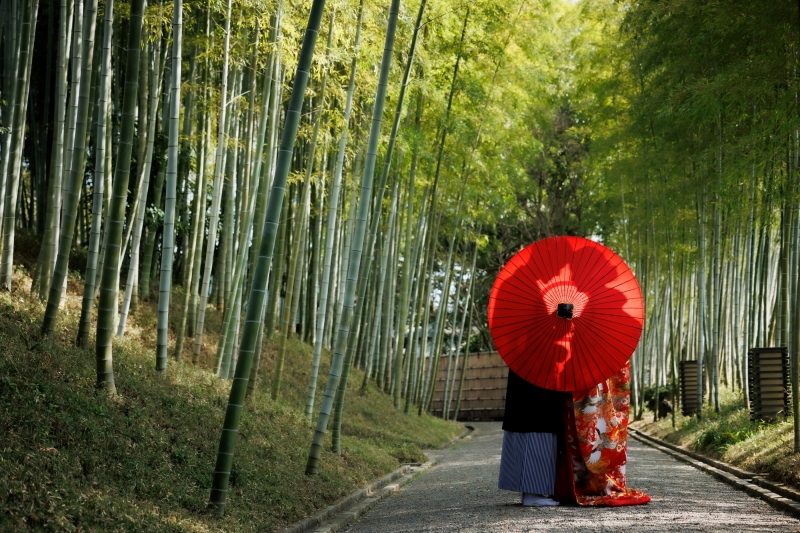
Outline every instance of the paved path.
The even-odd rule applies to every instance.
[[[466,443],[451,449],[428,453],[440,463],[407,485],[396,494],[381,502],[346,531],[353,533],[446,532],[579,532],[620,531],[643,532],[682,531],[763,531],[800,532],[800,521],[694,468],[632,439],[629,443],[628,485],[649,492],[652,498],[651,504],[612,509],[567,507],[541,508],[525,508],[518,504],[518,494],[498,490],[497,485],[502,437],[500,423],[479,423],[477,435]]]

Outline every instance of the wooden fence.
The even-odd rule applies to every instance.
[[[459,420],[499,420],[503,419],[507,382],[508,368],[502,360],[497,352],[479,352],[468,355],[466,374],[458,417]],[[447,368],[447,360],[444,356],[440,362],[437,380],[432,403],[432,413],[436,416],[442,416],[443,405],[442,399],[444,391]],[[450,406],[450,417],[454,414],[460,377],[460,368],[456,370],[455,388]]]

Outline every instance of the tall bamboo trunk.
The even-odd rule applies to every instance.
[[[182,360],[182,355],[190,303],[193,294],[194,280],[199,278],[197,272],[199,265],[197,250],[202,248],[202,239],[205,228],[206,188],[206,181],[204,163],[204,145],[201,141],[201,146],[198,155],[196,181],[193,203],[194,203],[189,246],[185,253],[185,259],[183,291],[174,355],[175,360]],[[258,46],[258,32],[256,34],[255,48]],[[188,141],[184,146],[184,152],[188,151]],[[203,122],[202,112],[199,122]],[[195,61],[195,52],[191,61]],[[188,173],[188,169],[181,169]]]
[[[117,300],[120,253],[126,197],[130,172],[131,151],[134,129],[134,114],[138,89],[140,44],[144,6],[144,0],[133,0],[131,4],[129,30],[127,46],[126,82],[123,92],[122,120],[111,202],[108,214],[108,227],[107,242],[104,252],[103,270],[100,286],[100,296],[98,315],[96,348],[97,368],[97,385],[112,394],[116,392],[113,370],[112,355],[112,336],[118,301]]]
[[[796,274],[793,279],[793,296],[792,331],[791,346],[793,354],[791,359],[792,397],[793,427],[793,451],[796,453],[800,452],[800,280]],[[800,200],[795,200],[795,212],[793,228],[793,272],[797,272],[800,267]],[[795,183],[793,189],[796,195],[799,186]]]
[[[396,223],[397,216],[398,182],[394,183],[391,200],[391,208],[387,225],[386,237],[382,245],[381,272],[378,289],[378,297],[376,309],[380,308],[382,299],[386,293],[386,303],[381,321],[383,332],[382,339],[386,341],[381,357],[384,361],[390,346],[392,320],[386,313],[391,306],[388,294],[392,290],[393,284],[391,278],[391,274],[387,275],[391,270],[389,263],[391,245],[393,241],[392,237]],[[332,451],[337,454],[341,454],[341,430],[347,383],[350,369],[352,365],[351,355],[343,361],[342,376],[339,382],[334,402],[333,426],[331,440]],[[353,354],[350,348],[347,354]]]
[[[346,232],[341,254],[341,259],[339,267],[338,292],[333,326],[334,330],[334,344],[336,343],[335,338],[338,333],[344,307],[343,308],[346,286],[346,279],[349,268],[350,252],[352,240],[354,234],[356,214],[356,190],[354,184],[351,188]],[[356,165],[356,169],[360,170],[360,166]],[[355,170],[354,175],[359,173]]]
[[[471,330],[472,316],[470,309],[473,294],[475,274],[475,270],[477,259],[478,242],[476,240],[469,277],[469,285],[464,305],[464,311],[461,324],[459,331],[459,339],[456,348],[456,362],[455,367],[458,368],[458,360],[464,329],[465,319],[469,314],[469,321],[467,329],[466,345],[464,349],[465,353],[459,375],[460,375],[458,390],[456,394],[456,403],[452,419],[457,420],[460,407],[460,403],[467,371],[469,352],[469,342]],[[449,414],[450,408],[450,400],[448,397],[447,411]],[[480,235],[481,228],[479,226],[478,231],[478,235]],[[453,388],[451,385],[451,395]]]
[[[18,37],[19,27],[24,14],[18,0],[12,2],[7,1],[3,3],[3,21],[7,21],[7,26],[4,49],[5,54],[3,72],[4,76],[3,97],[3,121],[14,127],[15,95],[18,80],[17,75],[20,62],[20,41]],[[5,192],[9,175],[12,167],[11,160],[11,142],[14,135],[13,130],[4,132],[2,139],[2,151],[0,151],[0,256],[2,255],[3,235],[3,215],[5,207]]]
[[[293,242],[293,248],[290,258],[289,276],[287,286],[286,299],[293,301],[290,306],[284,306],[282,329],[278,349],[275,374],[271,394],[273,400],[277,399],[280,389],[287,337],[293,333],[300,289],[299,283],[304,264],[298,263],[298,257],[301,253],[301,246],[308,248],[304,234],[310,231],[310,220],[311,176],[314,164],[320,128],[325,108],[325,96],[327,81],[328,67],[330,63],[335,15],[335,10],[331,13],[326,50],[325,70],[322,77],[319,94],[319,107],[315,118],[308,159],[306,163],[301,216]],[[314,374],[314,363],[312,359],[312,374]],[[317,368],[319,358],[315,356]]]
[[[208,200],[208,190],[207,169],[208,149],[211,144],[211,122],[210,113],[201,112],[201,118],[205,128],[205,133],[201,135],[200,146],[198,150],[199,157],[198,172],[198,184],[195,193],[201,196],[199,209],[194,223],[198,225],[199,233],[195,248],[194,267],[192,275],[191,285],[189,289],[191,293],[187,313],[187,333],[189,337],[194,337],[197,314],[197,305],[199,296],[203,250],[203,244],[206,228],[206,215]],[[192,354],[192,363],[197,363]],[[204,94],[208,93],[206,85]],[[207,247],[214,243],[207,243]],[[176,349],[176,354],[180,353]]]
[[[206,230],[207,193],[208,152],[211,147],[211,111],[206,104],[209,97],[209,91],[211,71],[210,60],[206,57],[202,72],[202,90],[200,100],[203,105],[200,112],[198,122],[202,131],[198,136],[197,184],[195,194],[201,196],[199,207],[194,222],[198,227],[199,234],[194,251],[194,268],[189,288],[190,296],[187,314],[187,333],[190,337],[194,337],[197,318],[197,310],[200,287],[203,252],[203,243]],[[206,25],[205,29],[206,49],[206,55],[210,47],[211,12],[209,6],[206,11]],[[197,359],[193,351],[191,359],[192,364],[197,364]],[[213,242],[208,241],[205,246],[213,246]],[[176,358],[179,355],[176,342]]]
[[[104,191],[104,182],[106,178],[105,165],[108,147],[106,143],[108,126],[107,121],[110,110],[111,76],[111,41],[113,29],[113,12],[114,0],[107,0],[104,8],[103,33],[103,49],[101,73],[102,86],[100,93],[95,144],[95,169],[93,182],[92,224],[87,259],[87,264],[77,342],[77,346],[88,347],[97,276],[98,257],[100,253],[100,234],[103,210]]]
[[[393,152],[401,121],[407,86],[413,64],[421,22],[427,0],[423,0],[420,5],[410,48],[409,55],[396,107],[394,119],[388,145],[384,159],[380,182],[376,190],[377,194],[374,205],[378,211],[381,207],[392,162]],[[371,271],[372,261],[368,260],[365,269],[361,273],[358,283],[355,314],[355,323],[356,327],[351,330],[348,342],[348,352],[346,356],[346,363],[352,361],[359,333],[358,326],[361,322],[362,309],[368,281]],[[369,232],[367,236],[367,244],[364,250],[367,258],[372,258],[375,244],[380,217],[373,215],[369,228]],[[395,407],[399,409],[399,397],[395,402]],[[346,390],[346,376],[343,390]]]
[[[265,328],[267,332],[267,338],[271,338],[274,332],[275,319],[281,299],[280,295],[283,284],[284,267],[285,267],[288,243],[287,233],[290,222],[290,195],[285,195],[284,202],[282,208],[283,218],[280,222],[277,238],[277,250],[275,253],[275,268],[272,272],[272,282],[270,286],[270,301],[268,304],[267,315],[265,319]]]
[[[66,278],[75,225],[79,207],[79,198],[84,176],[89,99],[90,95],[96,21],[97,0],[89,0],[83,14],[83,37],[81,57],[81,70],[78,103],[75,119],[76,125],[69,177],[64,202],[62,218],[63,227],[60,236],[57,259],[50,286],[45,316],[42,327],[42,332],[52,342],[56,319],[62,298],[62,291]]]
[[[422,292],[424,285],[424,270],[426,258],[423,248],[427,242],[428,232],[428,225],[422,223],[426,216],[425,207],[427,196],[427,189],[423,194],[423,203],[420,209],[416,233],[419,237],[415,252],[416,264],[415,271],[417,282],[410,287],[414,296],[411,300],[412,309],[409,321],[409,345],[407,351],[407,359],[411,359],[409,366],[410,377],[406,377],[407,381],[405,396],[404,414],[409,415],[411,404],[415,402],[425,354],[418,354],[418,333],[419,329],[417,323],[422,311]]]
[[[463,189],[469,176],[465,169],[462,188],[457,209],[455,214],[448,254],[444,267],[445,276],[444,280],[442,297],[437,314],[437,319],[432,354],[434,358],[434,363],[426,403],[425,410],[429,410],[433,397],[435,386],[436,376],[438,376],[438,367],[440,362],[441,348],[446,324],[447,308],[447,303],[449,299],[452,271],[452,267],[453,255],[457,233],[461,223],[461,212],[464,198]]]
[[[225,417],[212,483],[210,505],[218,515],[223,515],[233,458],[233,448],[238,428],[258,332],[261,321],[261,315],[280,213],[288,175],[308,78],[308,74],[324,7],[324,0],[314,0],[300,55],[282,136],[281,149],[274,178],[259,256],[247,305],[247,311],[235,373]]]
[[[150,83],[147,125],[148,129],[146,140],[144,164],[140,170],[138,201],[136,205],[136,212],[131,212],[133,230],[132,235],[131,253],[124,297],[117,333],[120,338],[124,335],[128,314],[133,306],[134,298],[139,294],[134,290],[138,284],[137,279],[139,272],[140,249],[147,197],[150,181],[158,103],[159,90],[161,86],[160,49],[160,41],[156,39],[152,51],[151,71],[149,77]]]
[[[450,419],[450,409],[457,375],[459,375],[458,366],[462,339],[466,317],[469,313],[469,308],[472,286],[472,280],[474,277],[474,264],[477,258],[474,257],[472,269],[469,272],[470,279],[467,294],[465,298],[463,306],[464,310],[462,314],[460,326],[458,330],[458,341],[453,344],[453,339],[454,335],[451,335],[451,352],[454,351],[454,359],[452,380],[449,386],[446,400],[446,404],[443,408],[443,411],[446,415],[446,419]],[[455,331],[457,304],[454,310],[453,334]],[[466,368],[460,370],[462,380]],[[463,276],[460,285],[464,283]],[[466,357],[463,362],[466,364]],[[460,389],[458,395],[460,396],[461,392]],[[474,255],[475,257],[477,253],[477,249]],[[456,304],[459,302],[457,298]]]
[[[38,287],[32,286],[32,290],[38,290],[39,298],[43,300],[47,297],[55,261],[60,221],[61,187],[63,171],[67,90],[67,63],[70,41],[68,37],[72,16],[72,3],[68,0],[60,0],[59,21],[59,39],[57,60],[56,87],[56,96],[53,121],[54,125],[49,170],[47,209],[44,234],[37,268],[38,276]]]
[[[240,199],[240,210],[238,236],[238,253],[233,272],[233,279],[236,287],[234,297],[232,312],[228,318],[226,343],[222,376],[232,378],[236,360],[235,358],[241,314],[242,298],[246,277],[245,271],[248,257],[248,247],[257,196],[251,193],[251,188],[258,191],[260,174],[251,174],[253,136],[254,132],[253,124],[255,109],[255,67],[252,71],[247,117],[246,132],[245,162],[241,186],[239,191]],[[256,34],[251,62],[254,67],[257,63],[257,54],[259,38]],[[259,32],[258,22],[254,31]]]
[[[698,382],[697,387],[697,419],[702,418],[703,398],[703,388],[704,384],[703,373],[703,368],[706,357],[706,325],[707,321],[706,296],[706,289],[705,285],[706,279],[706,249],[705,226],[705,196],[700,199],[701,207],[698,220],[698,236],[700,252],[700,259],[698,267],[698,274],[699,278],[698,289],[698,305],[699,331],[697,361]]]
[[[217,226],[221,200],[222,172],[223,168],[228,121],[227,116],[227,83],[229,71],[230,29],[231,8],[232,2],[228,0],[227,4],[224,35],[225,35],[221,85],[220,112],[218,117],[217,150],[212,190],[213,194],[209,220],[204,273],[200,292],[194,341],[192,362],[196,364],[199,359],[202,346],[205,321],[205,316],[209,292],[211,274],[214,262],[214,253],[217,234]],[[222,289],[218,272],[214,282],[214,289],[216,293]]]
[[[428,361],[427,369],[425,368],[424,361],[425,357],[428,357],[428,347],[430,316],[432,305],[431,296],[435,279],[435,259],[440,222],[440,218],[435,219],[431,234],[430,243],[431,247],[428,254],[427,281],[423,280],[425,284],[425,291],[423,301],[425,308],[422,323],[422,334],[421,355],[423,362],[421,370],[422,374],[420,381],[421,386],[418,399],[418,415],[421,415],[426,409],[426,402],[428,395],[428,390],[431,385],[431,377],[435,358],[432,353]],[[431,208],[431,215],[435,217],[437,216]],[[432,208],[434,203],[432,199]]]
[[[342,174],[351,113],[357,67],[361,28],[363,17],[363,0],[360,1],[358,19],[353,47],[353,58],[351,62],[350,78],[348,85],[342,131],[340,138],[339,147],[330,195],[331,201],[328,207],[328,214],[326,226],[326,244],[320,292],[321,297],[319,307],[317,311],[317,333],[314,344],[314,350],[305,406],[305,415],[310,423],[312,419],[323,339],[323,332],[326,320],[333,310],[328,304],[332,261]],[[334,24],[332,16],[331,26]]]
[[[33,38],[35,34],[39,0],[24,0],[20,10],[21,16],[16,80],[13,98],[14,106],[10,136],[10,149],[8,153],[8,169],[6,175],[0,177],[5,179],[5,192],[0,187],[0,193],[5,195],[4,207],[0,211],[2,218],[2,260],[0,260],[0,282],[7,290],[11,290],[17,201],[22,167],[22,154],[28,102],[29,84],[33,52]]]
[[[337,334],[331,368],[306,467],[306,474],[314,474],[318,472],[322,446],[342,370],[350,329],[353,319],[356,291],[356,283],[359,277],[359,273],[367,221],[372,201],[372,188],[389,73],[394,44],[400,0],[392,0],[376,96],[373,109],[372,123],[366,161],[362,178],[358,209],[358,222],[351,247],[343,313]]]
[[[166,373],[168,341],[168,318],[172,284],[172,272],[175,235],[175,213],[177,173],[179,155],[178,146],[180,107],[182,38],[182,0],[175,0],[173,7],[173,15],[172,32],[173,38],[171,70],[169,127],[164,220],[164,228],[162,238],[162,249],[157,322],[156,369],[161,374]]]

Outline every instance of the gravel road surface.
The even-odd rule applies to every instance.
[[[497,490],[502,435],[499,423],[478,423],[475,438],[449,449],[429,452],[429,456],[437,460],[438,465],[411,482],[394,495],[384,500],[345,531],[353,533],[448,532],[580,532],[618,531],[645,532],[680,531],[763,531],[800,532],[800,521],[684,463],[634,440],[629,439],[628,485],[651,494],[652,502],[646,505],[617,508],[584,508],[574,507],[530,508],[519,506],[519,494]]]

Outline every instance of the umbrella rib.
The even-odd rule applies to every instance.
[[[614,347],[608,340],[604,334],[600,333],[595,333],[596,324],[586,323],[582,327],[592,332],[590,336],[596,337],[596,341],[601,344],[603,344]],[[631,354],[636,348],[636,346],[631,347],[631,345],[625,342],[625,347],[631,350]],[[628,335],[624,335],[627,337],[632,338]],[[626,357],[630,358],[630,354]],[[613,353],[612,351],[607,353]]]
[[[581,362],[583,361],[586,367],[591,371],[590,364],[589,365],[590,354],[584,355],[583,350],[578,348],[582,345],[579,338],[574,338],[573,349],[574,347],[575,365],[575,372],[573,372],[573,390],[581,390],[585,388],[585,380],[582,380],[580,388],[578,385],[577,374],[578,374],[577,369],[582,367]],[[575,329],[575,335],[579,335],[576,327]],[[594,373],[592,373],[592,379],[594,379]]]
[[[618,259],[615,264],[608,261],[603,266],[597,267],[599,271],[595,272],[591,279],[587,281],[587,289],[593,292],[604,285],[610,283],[624,273],[618,272],[618,267],[622,262],[621,258],[612,252],[614,258]],[[598,261],[605,255],[601,253],[596,261]],[[606,281],[605,282],[606,278],[611,278]]]
[[[588,269],[588,260],[590,256],[590,250],[588,245],[584,244],[577,259],[575,259],[573,253],[573,259],[575,263],[573,273],[573,279],[575,280],[576,286],[582,281],[583,275]],[[586,292],[583,287],[579,287],[580,292]]]
[[[579,368],[580,356],[576,349],[575,336],[575,329],[574,324],[571,324],[571,329],[572,335],[569,341],[569,352],[572,359],[572,372],[569,373],[572,381],[572,390],[577,390],[577,369]]]
[[[634,341],[634,349],[636,344],[638,344],[641,336],[641,328],[634,326],[628,326],[624,324],[620,324],[616,322],[610,321],[605,321],[605,324],[613,324],[631,328],[639,330],[640,333],[638,337],[635,337],[622,331],[618,329],[613,331],[618,334],[629,338]],[[598,323],[597,321],[590,318],[585,318],[582,314],[581,321],[583,322],[587,322],[587,328],[590,324],[593,327],[602,327],[604,323]]]
[[[547,280],[548,282],[552,279],[557,277],[559,272],[558,271],[557,264],[554,264],[553,254],[548,252],[546,259],[546,263],[549,264],[550,270],[547,274],[549,276]],[[556,237],[552,237],[541,242],[547,243],[546,248],[547,246],[549,252],[550,244],[556,244],[556,252],[557,250],[557,242],[555,242]],[[542,250],[537,245],[537,251],[542,258]],[[545,262],[543,259],[543,265]]]
[[[563,253],[564,254],[563,261],[559,261],[559,255],[556,256],[557,263],[559,266],[559,276],[567,264],[567,254],[569,246],[569,238],[556,238],[556,251],[558,255],[560,251],[559,248],[564,248]],[[567,284],[563,284],[558,288],[559,303],[567,301],[568,297]],[[561,278],[563,281],[573,283],[573,278],[571,270],[573,264],[569,263],[570,267],[570,279]],[[558,247],[560,243],[562,246]]]
[[[576,271],[576,265],[575,254],[578,253],[578,243],[569,242],[572,244],[572,256],[569,261],[570,266],[571,264],[570,270],[572,273],[572,279],[570,280],[575,285]],[[579,290],[576,284],[575,286],[576,290]]]
[[[503,315],[504,323],[496,327],[501,328],[505,328],[510,326],[514,326],[527,323],[530,323],[534,321],[538,322],[546,319],[551,317],[548,315],[537,316],[523,315]],[[505,319],[510,319],[513,318],[518,318],[521,320],[510,321],[506,322]]]
[[[503,287],[508,284],[534,298],[542,294],[535,288],[535,284],[525,284],[518,276],[514,276],[509,274],[508,278],[502,280],[502,284],[497,287],[497,292],[512,292],[507,290]]]
[[[587,284],[598,275],[594,270],[596,269],[599,262],[604,256],[602,250],[598,250],[597,245],[594,241],[591,241],[591,250],[588,245],[584,248],[588,251],[584,255],[586,262],[582,271],[586,273],[585,276],[590,276],[587,281],[582,275],[579,281],[582,284],[587,283],[584,292],[591,292],[592,286]]]
[[[538,299],[533,299],[523,304],[517,299],[510,299],[511,293],[503,293],[501,294],[490,295],[490,299],[503,302],[507,302],[514,303],[517,308],[529,307],[538,306],[545,307],[544,302]]]
[[[587,280],[586,292],[592,292],[612,282],[624,273],[615,272],[617,268],[622,261],[620,257],[620,261],[613,265],[607,263],[598,268],[602,270],[593,273],[592,277]],[[601,252],[594,262],[597,263],[602,256]],[[610,276],[613,274],[617,274],[610,278],[607,282],[605,281],[606,277]]]
[[[628,311],[617,306],[606,305],[604,306],[593,306],[591,309],[585,310],[581,313],[581,316],[614,316],[623,318],[628,317],[639,321],[643,320],[643,314],[638,314],[640,315],[633,314],[636,310],[632,310]]]
[[[544,345],[542,349],[544,356],[534,361],[528,373],[529,376],[534,370],[538,369],[536,373],[537,381],[541,382],[541,386],[546,387],[549,382],[549,374],[552,374],[554,363],[557,356],[558,346],[556,343],[560,334],[563,338],[563,332],[558,331],[564,327],[556,322],[555,326],[547,337],[543,339]],[[539,380],[544,375],[544,381]]]
[[[535,328],[542,329],[541,322],[550,317],[541,317],[541,319],[537,318],[537,322],[528,325],[524,327],[517,327],[507,332],[495,334],[492,334],[492,337],[495,342],[496,347],[499,347],[498,341],[507,336],[513,334],[518,334],[514,337],[512,339],[521,337],[523,333],[526,333]],[[505,328],[509,326],[515,326],[518,324],[524,324],[525,320],[513,323],[505,324],[500,327]],[[503,347],[509,343],[507,342],[502,345]]]
[[[626,272],[621,272],[612,278],[607,282],[601,285],[598,283],[587,289],[593,292],[595,287],[599,286],[598,291],[604,292],[608,290],[613,290],[620,286],[630,282],[635,279],[632,274],[630,270],[624,271]],[[628,278],[615,285],[609,286],[609,284],[624,276]]]
[[[613,354],[613,352],[609,351],[607,347],[601,344],[606,341],[602,335],[595,335],[591,328],[587,327],[589,331],[592,335],[598,342],[597,346],[592,346],[596,349],[601,349],[611,358],[616,359]],[[609,378],[615,372],[620,369],[613,369],[608,361],[602,357],[598,357],[591,360],[598,363],[598,367],[601,364],[607,368],[609,373]],[[578,341],[583,345],[587,344],[587,339],[583,339],[578,335]],[[592,379],[597,379],[593,373],[592,375]],[[600,381],[596,381],[593,385],[600,383]],[[600,371],[601,376],[606,373]],[[587,348],[587,353],[591,353]],[[626,360],[630,358],[629,355]],[[596,370],[600,370],[599,368]]]
[[[573,323],[575,332],[574,335],[574,344],[576,360],[582,360],[589,371],[591,378],[588,383],[584,380],[582,387],[578,387],[578,383],[575,383],[575,390],[591,388],[602,381],[604,373],[600,365],[605,365],[605,361],[602,357],[602,354],[593,355],[596,351],[593,346],[590,347],[586,339],[584,339],[585,333],[582,334],[581,321],[576,319]]]
[[[609,288],[595,295],[595,300],[607,297],[607,292],[615,292],[629,300],[641,299],[641,292],[637,286],[632,286],[628,288],[620,288],[623,286],[619,286],[614,288]],[[624,285],[628,285],[627,281]]]
[[[508,263],[517,268],[514,275],[509,274],[509,278],[518,279],[520,278],[515,274],[519,273],[529,279],[530,279],[528,275],[529,271],[528,263],[521,256],[527,248],[521,251],[512,258]],[[503,269],[504,272],[508,264]],[[517,263],[518,260],[522,263]]]
[[[518,334],[516,338],[520,337],[522,332],[526,332],[534,328],[540,328],[540,322],[542,321],[537,321],[537,323],[532,323],[523,328],[522,327],[518,327],[507,332],[500,333],[491,335],[495,343],[497,348],[498,342],[509,335],[516,333]],[[522,321],[500,326],[504,328],[508,326],[513,326],[525,323],[524,321]],[[507,342],[502,345],[504,346],[508,343]]]
[[[577,247],[580,242],[573,242],[575,238],[566,237],[564,240],[566,247],[564,258],[565,264],[570,264],[570,279],[568,280],[573,288],[577,291],[577,286],[575,282],[576,278],[575,271],[575,256]],[[561,301],[566,301],[569,296],[569,292],[567,289],[567,284],[563,288]],[[569,252],[571,248],[571,257],[567,259]]]
[[[607,316],[628,317],[640,320],[643,317],[638,317],[617,306],[592,306],[592,308],[583,312],[581,316],[591,315],[592,316]]]
[[[509,366],[513,365],[521,357],[527,355],[527,360],[517,366],[521,373],[526,367],[526,362],[530,361],[530,367],[523,378],[527,380],[533,370],[537,368],[541,368],[545,361],[551,359],[550,354],[555,341],[556,329],[554,327],[543,335],[538,337],[534,343],[527,345],[524,352],[517,355],[508,362]],[[536,357],[537,352],[541,353],[542,357]],[[541,370],[537,373],[537,377],[541,374]],[[550,345],[550,350],[547,349]]]
[[[542,345],[542,341],[547,339],[545,336],[541,336],[533,341],[537,344],[531,343],[523,347],[522,353],[512,354],[514,353],[509,353],[508,358],[509,360],[505,362],[511,367],[520,357],[524,357],[526,354],[530,359],[532,355],[530,352]],[[524,361],[522,364],[518,365],[518,369],[523,369],[525,365]],[[549,335],[546,332],[545,335]]]
[[[528,285],[523,283],[523,291],[534,299],[541,299],[541,290],[539,289],[538,280],[534,271],[532,272],[530,265],[527,261],[523,261],[522,265],[513,264],[517,267],[517,272],[529,281]],[[509,273],[509,276],[519,280],[519,276],[511,276]],[[522,254],[527,248],[520,253],[516,255]],[[511,260],[514,261],[517,256],[516,256]]]

